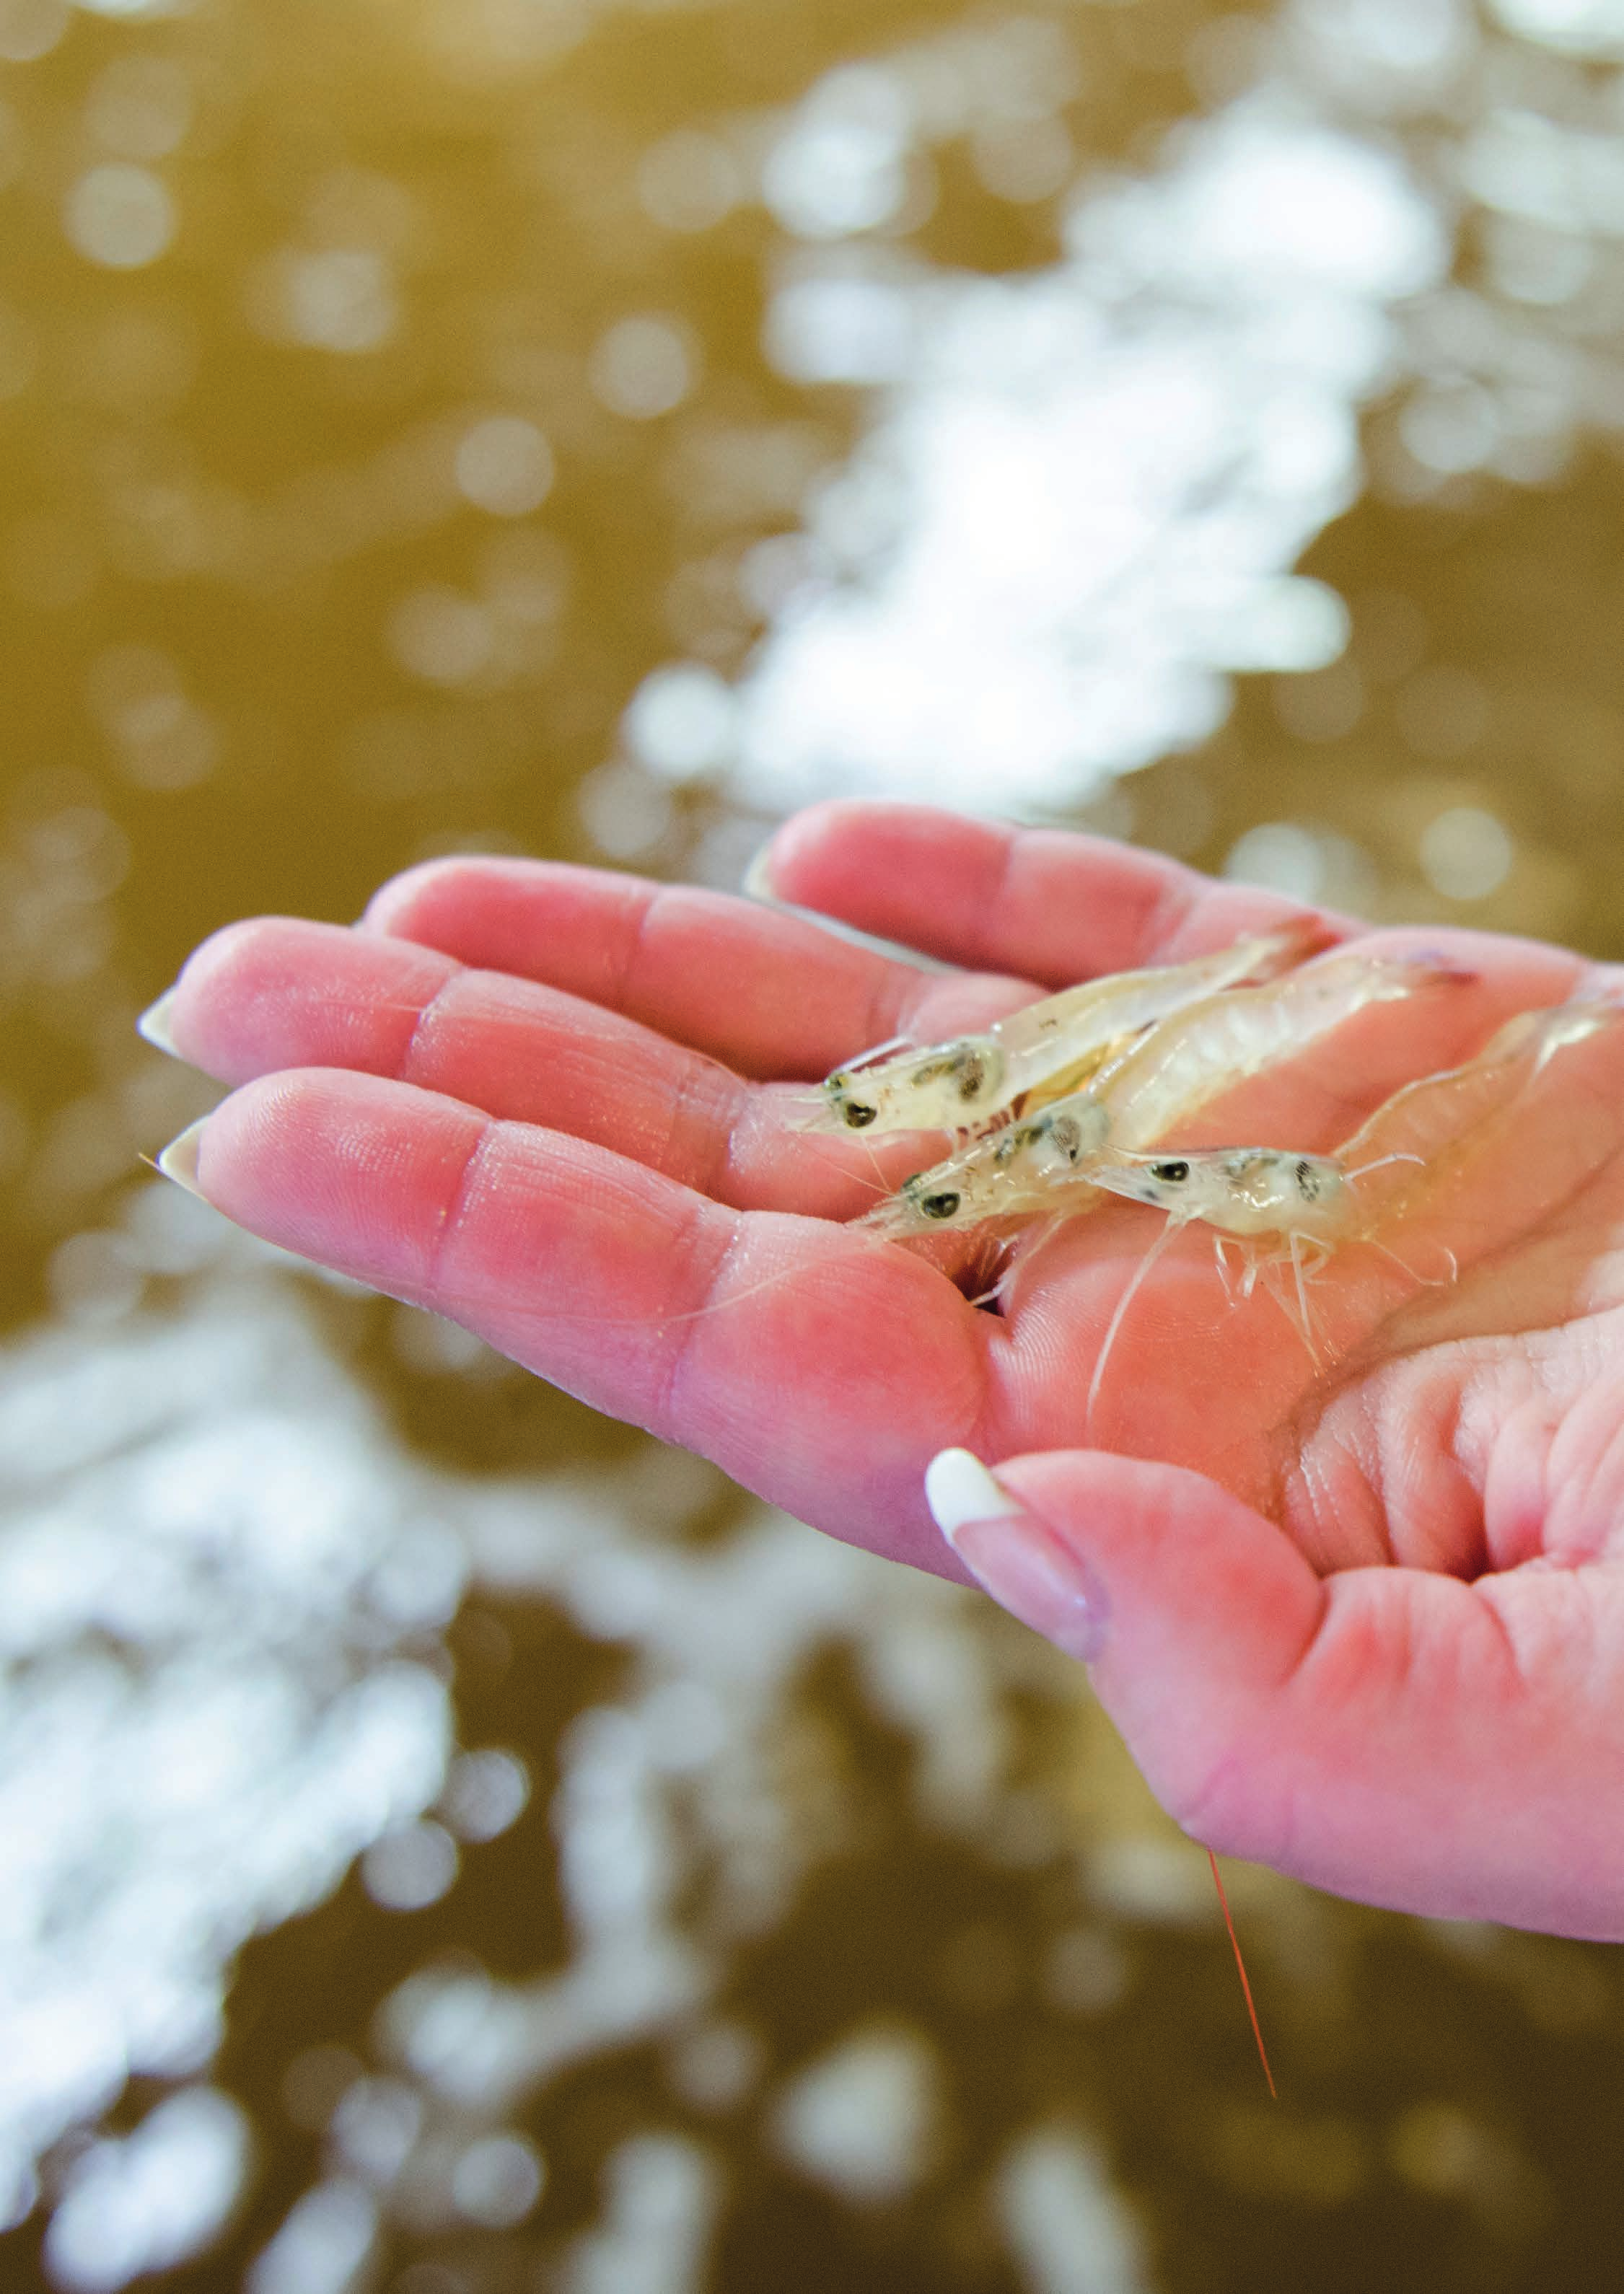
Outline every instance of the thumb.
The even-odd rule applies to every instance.
[[[1312,1643],[1325,1611],[1324,1586],[1282,1531],[1200,1474],[1095,1451],[1040,1452],[999,1465],[996,1479],[967,1450],[949,1450],[933,1460],[925,1481],[929,1508],[959,1559],[1000,1605],[1090,1667],[1094,1688],[1157,1798],[1175,1818],[1209,1845],[1261,1861],[1276,1861],[1282,1843],[1264,1777],[1274,1763],[1260,1759],[1280,1694]]]

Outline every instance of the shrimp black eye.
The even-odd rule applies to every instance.
[[[877,1108],[858,1102],[848,1101],[843,1104],[842,1112],[844,1120],[850,1128],[865,1128],[877,1119]]]
[[[959,1207],[961,1197],[957,1191],[944,1191],[925,1197],[918,1201],[918,1207],[922,1215],[933,1220],[943,1220],[951,1217]]]
[[[980,1095],[987,1080],[986,1062],[980,1053],[967,1053],[959,1063],[958,1086],[960,1099],[967,1102]]]
[[[1184,1160],[1175,1160],[1151,1165],[1150,1168],[1152,1176],[1159,1180],[1171,1183],[1183,1182],[1189,1175],[1189,1163]]]
[[[1310,1163],[1305,1159],[1298,1161],[1295,1167],[1295,1177],[1300,1192],[1306,1200],[1314,1200],[1320,1192],[1318,1180]]]

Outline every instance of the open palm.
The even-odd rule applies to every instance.
[[[1160,1259],[1123,1322],[1090,1420],[1086,1400],[1101,1336],[1160,1219],[1114,1201],[1019,1257],[994,1314],[968,1304],[965,1266],[845,1224],[931,1151],[928,1142],[826,1138],[792,1127],[793,1090],[882,1037],[942,1038],[1089,974],[1199,954],[1291,913],[1289,904],[1083,837],[1004,832],[909,808],[838,805],[801,817],[773,848],[773,890],[961,968],[923,970],[761,905],[540,863],[437,862],[385,888],[358,931],[276,919],[229,928],[192,959],[162,1023],[175,1051],[239,1089],[194,1143],[196,1184],[228,1216],[283,1246],[458,1319],[524,1364],[597,1405],[714,1458],[739,1480],[824,1529],[929,1568],[953,1568],[920,1494],[925,1463],[951,1444],[992,1460],[1067,1565],[1082,1557],[1111,1613],[1094,1680],[1160,1797],[1198,1837],[1367,1899],[1596,1935],[1624,1935],[1624,1582],[1611,1555],[1624,1499],[1624,1026],[1567,1052],[1386,1230],[1397,1260],[1359,1245],[1336,1257],[1310,1293],[1321,1368],[1268,1283],[1230,1305],[1203,1230],[1193,1227]],[[1429,931],[1373,937],[1391,954],[1442,954],[1470,977],[1365,1013],[1315,1052],[1212,1105],[1179,1143],[1336,1145],[1401,1083],[1468,1058],[1510,1013],[1608,987],[1573,956],[1530,943]]]

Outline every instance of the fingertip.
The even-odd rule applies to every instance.
[[[425,903],[430,903],[449,874],[459,863],[438,858],[410,867],[385,883],[372,895],[354,928],[361,931],[411,936],[406,927],[413,915]]]
[[[853,840],[866,840],[882,821],[915,814],[921,821],[930,818],[930,809],[863,799],[828,799],[803,809],[783,824],[753,863],[753,874],[759,870],[775,899],[816,907],[825,875],[832,870],[843,877],[850,860]]]

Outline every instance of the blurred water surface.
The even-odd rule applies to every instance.
[[[452,1328],[310,1276],[141,1171],[211,1094],[135,1042],[131,1021],[212,925],[263,908],[350,917],[383,874],[436,851],[539,851],[732,885],[772,821],[809,796],[876,788],[1106,828],[1246,878],[1367,909],[1550,934],[1624,956],[1620,429],[1624,428],[1624,11],[1604,0],[1296,0],[1271,13],[1155,0],[916,10],[786,0],[0,1],[0,1138],[8,1345],[0,1386],[0,2215],[8,2286],[306,2294],[738,2294],[765,2286],[1075,2294],[1601,2283],[1614,2249],[1624,1999],[1610,1951],[1367,1913],[1243,1871],[1232,1884],[1286,2103],[1267,2105],[1199,1854],[1160,1820],[1067,1665],[969,1596],[834,1546],[531,1382]]]

